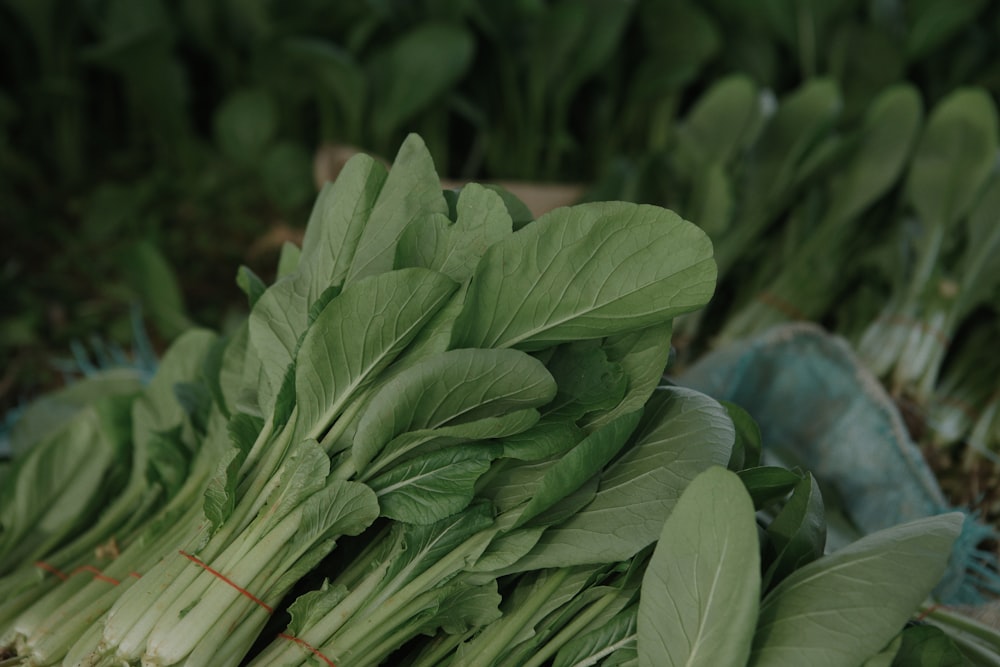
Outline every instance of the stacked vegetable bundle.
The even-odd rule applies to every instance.
[[[662,180],[663,203],[698,222],[715,242],[720,294],[707,311],[678,322],[678,330],[691,345],[685,358],[696,358],[705,348],[756,335],[777,324],[798,320],[816,320],[851,341],[867,364],[913,417],[914,436],[928,446],[964,445],[968,464],[980,453],[995,460],[1000,438],[996,417],[1000,366],[984,351],[1000,323],[1000,271],[991,259],[1000,247],[997,107],[984,89],[961,87],[943,98],[926,115],[918,89],[903,83],[883,90],[856,120],[842,120],[842,93],[832,80],[814,79],[777,101],[770,98],[743,76],[721,79],[701,96],[678,125]]]
[[[91,437],[130,455],[130,468],[88,486],[96,504],[67,504],[63,514],[34,526],[35,542],[8,521],[32,489],[59,495],[36,457],[24,456],[7,474],[2,503],[0,642],[7,665],[238,665],[294,585],[323,562],[330,580],[290,604],[291,624],[254,660],[258,665],[495,664],[786,664],[802,651],[818,651],[829,664],[855,665],[879,653],[883,664],[912,642],[913,632],[899,633],[941,575],[962,520],[955,513],[901,526],[824,557],[823,505],[811,476],[759,466],[760,443],[746,414],[688,389],[656,386],[669,359],[671,319],[705,305],[714,290],[716,269],[707,235],[668,210],[624,203],[588,204],[557,210],[535,221],[508,194],[477,185],[443,194],[426,148],[411,135],[390,170],[361,155],[320,196],[300,250],[287,246],[273,286],[241,268],[238,280],[251,302],[250,317],[230,334],[188,331],[171,347],[151,385],[88,404],[53,439]],[[1000,641],[982,627],[964,638],[965,649],[990,656]],[[957,650],[939,631],[934,640]]]

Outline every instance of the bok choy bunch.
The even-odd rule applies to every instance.
[[[517,202],[490,188],[470,184],[458,194],[443,193],[423,141],[412,135],[404,144],[390,172],[367,156],[357,156],[319,197],[301,249],[287,248],[279,280],[269,287],[244,268],[238,278],[252,305],[248,320],[228,337],[195,332],[180,340],[199,347],[196,378],[182,395],[157,395],[156,400],[186,410],[193,470],[173,501],[142,526],[121,553],[118,576],[78,580],[26,622],[22,616],[10,625],[8,643],[27,664],[237,665],[283,596],[346,536],[360,534],[378,519],[421,528],[477,511],[492,524],[498,538],[552,508],[563,496],[535,499],[532,512],[496,516],[476,490],[481,477],[494,473],[511,437],[550,428],[568,429],[574,436],[561,444],[571,480],[556,488],[580,502],[598,471],[626,442],[667,363],[672,317],[705,305],[715,287],[711,244],[701,231],[665,209],[620,203],[589,204],[558,210],[529,223]],[[540,537],[540,526],[521,533]],[[529,437],[521,447],[540,447]],[[482,548],[494,544],[482,534]]]

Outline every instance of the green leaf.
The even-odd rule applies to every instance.
[[[437,214],[414,221],[404,232],[397,249],[396,267],[420,266],[441,272],[459,282],[465,281],[472,273],[487,248],[512,233],[512,221],[498,193],[472,182],[463,188],[457,201],[457,219],[453,225],[446,215]]]
[[[662,379],[668,363],[671,350],[672,322],[629,333],[606,337],[601,346],[610,362],[620,365],[625,375],[627,383],[625,394],[621,401],[612,409],[590,415],[585,419],[583,424],[589,431],[608,423],[621,415],[642,408]]]
[[[934,107],[911,162],[906,181],[907,197],[920,219],[929,225],[949,225],[965,214],[972,205],[995,162],[998,144],[998,127],[997,111],[989,94],[985,90],[974,88],[961,88],[950,93]]]
[[[512,350],[463,349],[446,352],[420,361],[402,371],[379,388],[368,402],[353,439],[352,457],[359,472],[394,438],[406,432],[471,422],[545,404],[555,395],[556,387],[552,377],[540,362],[526,354]]]
[[[907,58],[911,61],[916,61],[926,57],[935,49],[942,47],[947,41],[977,22],[976,18],[989,3],[984,0],[969,0],[959,3],[950,2],[946,0],[929,0],[924,2],[914,3],[914,7],[906,13],[910,15],[910,23],[905,32],[906,50]]]
[[[570,639],[556,655],[552,667],[577,667],[581,665],[597,664],[598,660],[605,659],[617,652],[635,648],[636,642],[636,608],[630,608],[620,613],[597,629]]]
[[[759,466],[738,471],[738,475],[745,485],[757,508],[762,508],[771,503],[785,498],[796,486],[803,479],[801,475],[785,468],[774,466]]]
[[[831,79],[816,79],[809,81],[780,101],[778,109],[765,125],[751,152],[748,189],[759,202],[779,202],[789,191],[795,179],[799,166],[822,136],[828,132],[840,109],[841,101],[837,86]]]
[[[749,655],[756,621],[761,586],[758,543],[753,503],[739,478],[730,471],[717,467],[704,471],[689,484],[666,521],[643,580],[638,612],[638,648],[640,665],[650,667],[681,665],[689,666],[744,665]]]
[[[678,157],[691,168],[704,167],[715,164],[723,165],[728,163],[752,142],[761,122],[762,110],[756,85],[746,76],[739,74],[721,79],[700,96],[686,116],[677,134],[677,145]]]
[[[539,461],[560,455],[572,448],[583,439],[584,433],[578,428],[572,424],[561,421],[550,421],[542,420],[536,426],[519,434],[507,437],[502,441],[504,458],[525,461]]]
[[[868,108],[855,151],[851,154],[846,165],[836,171],[830,180],[831,209],[825,215],[838,220],[846,220],[859,214],[885,194],[898,180],[911,154],[923,120],[923,108],[918,89],[908,84],[900,84],[889,88],[878,95]]]
[[[382,515],[397,521],[409,523],[429,524],[447,517],[462,510],[472,501],[474,488],[479,477],[489,469],[491,461],[500,453],[499,447],[476,445],[450,447],[410,459],[367,483],[377,493]]]
[[[268,521],[279,521],[305,499],[324,488],[330,466],[328,457],[315,440],[306,439],[295,444],[277,472],[280,481],[274,488],[267,500],[267,508],[261,511],[266,514]]]
[[[255,441],[244,436],[244,422],[239,414],[231,423],[231,439],[234,446],[229,449],[218,463],[214,474],[204,491],[204,513],[212,527],[212,532],[217,531],[232,514],[236,503],[236,489],[240,480],[239,471]]]
[[[170,341],[194,325],[187,315],[182,291],[175,272],[161,251],[148,241],[139,241],[132,245],[123,256],[122,264],[131,288],[135,291],[142,304],[144,312],[149,316],[162,336]]]
[[[348,590],[342,585],[331,586],[329,580],[325,579],[320,588],[300,595],[288,608],[288,612],[291,618],[286,632],[292,636],[298,636],[322,619],[340,603],[348,595]]]
[[[537,410],[530,408],[515,411],[496,417],[488,417],[474,421],[436,428],[409,431],[398,436],[385,445],[374,463],[366,469],[361,481],[365,481],[400,459],[412,457],[415,453],[425,454],[456,444],[498,438],[502,438],[527,431],[539,421],[539,414]]]
[[[230,94],[215,111],[214,124],[216,140],[222,152],[235,161],[248,164],[261,157],[277,131],[278,111],[273,99],[266,91],[259,89],[244,89]]]
[[[680,387],[659,389],[650,400],[631,447],[607,468],[602,475],[598,492],[593,501],[572,517],[544,533],[536,548],[518,563],[518,567],[559,567],[580,563],[618,562],[629,558],[658,539],[664,521],[691,480],[709,467],[726,464],[729,459],[734,438],[733,426],[724,409],[714,400],[700,393]]]
[[[95,510],[103,505],[107,494],[115,490],[105,488],[116,457],[114,441],[105,433],[97,411],[93,405],[79,411],[60,431],[53,434],[16,459],[9,474],[13,483],[0,489],[0,574],[6,574],[23,561],[39,558],[83,528],[81,523],[90,520]]]
[[[277,278],[279,279],[297,272],[301,259],[301,249],[294,243],[286,240],[281,247],[276,270]]]
[[[301,336],[308,326],[311,307],[332,286],[341,285],[347,277],[357,249],[387,178],[385,168],[367,156],[359,155],[348,161],[334,185],[325,186],[318,197],[305,232],[301,257],[297,257],[295,268],[279,272],[280,279],[263,293],[251,312],[249,338],[261,365],[264,381],[258,384],[259,401],[264,412],[271,412],[275,395],[294,356]],[[402,173],[394,179],[394,186],[406,187]],[[391,193],[385,201],[394,199]]]
[[[346,403],[390,364],[455,290],[456,285],[445,276],[425,269],[411,268],[379,274],[351,284],[322,310],[304,337],[296,357],[295,391],[299,414],[297,433],[318,439],[342,411]]]
[[[368,79],[371,85],[370,114],[369,118],[376,145],[384,145],[401,126],[451,88],[465,72],[471,63],[475,43],[467,29],[458,25],[427,22],[404,32],[402,37],[384,49],[374,54],[368,64]]]
[[[854,667],[883,648],[899,631],[943,575],[964,518],[960,513],[950,513],[911,522],[873,533],[838,551],[812,562],[791,574],[767,595],[761,605],[750,664],[755,667],[798,665],[803,654],[809,654],[815,667]]]
[[[720,401],[733,422],[736,432],[736,437],[731,458],[727,467],[735,472],[759,466],[762,453],[762,437],[759,426],[750,414],[740,406],[728,401]]]
[[[380,194],[363,228],[346,277],[346,282],[353,282],[363,277],[387,271],[393,268],[397,245],[407,226],[415,220],[437,213],[447,215],[448,209],[432,159],[422,139],[414,134],[410,134],[401,146]]]
[[[618,418],[588,436],[546,469],[528,503],[519,510],[516,526],[521,526],[562,500],[599,472],[621,449],[638,424],[641,412],[634,412]]]
[[[303,516],[292,543],[293,550],[300,545],[312,545],[328,537],[336,538],[346,535],[358,535],[370,526],[379,516],[379,504],[375,493],[366,485],[356,482],[333,479],[331,477],[319,491],[309,496],[303,503]]]
[[[259,276],[257,276],[248,266],[241,266],[238,270],[236,280],[237,284],[247,297],[249,306],[251,310],[268,287]]]
[[[307,300],[315,300],[329,285],[342,285],[350,268],[358,243],[387,179],[388,171],[381,163],[364,154],[356,154],[347,161],[334,183],[324,185],[313,208],[303,239],[303,269],[308,275]]]
[[[559,346],[546,365],[558,385],[557,395],[547,410],[548,414],[554,413],[565,419],[575,419],[594,411],[613,407],[622,401],[628,384],[628,379],[621,365],[609,360],[606,351],[594,341],[580,341]]]
[[[702,307],[713,294],[716,271],[711,256],[711,243],[701,230],[669,211],[650,206],[615,202],[583,204],[554,210],[489,248],[477,267],[453,336],[452,347],[516,347],[533,350],[568,341],[622,334],[666,322],[677,315]]]
[[[819,487],[812,475],[807,473],[796,485],[789,500],[766,529],[770,546],[774,551],[774,557],[764,576],[764,587],[766,591],[796,570],[822,556],[826,545],[826,528],[823,502]]]
[[[964,667],[970,663],[949,636],[938,627],[927,625],[917,625],[906,628],[901,635],[902,642],[892,662],[892,667]]]

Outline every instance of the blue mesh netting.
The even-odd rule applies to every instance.
[[[845,341],[812,324],[798,323],[774,328],[759,336],[709,353],[684,372],[676,381],[719,399],[735,402],[745,408],[760,424],[765,449],[786,465],[798,465],[811,472],[860,532],[868,533],[910,520],[955,510],[949,506],[917,445],[910,438],[897,407],[877,379],[862,364]],[[978,548],[984,539],[995,538],[994,530],[970,516],[955,547],[948,571],[935,592],[946,603],[975,604],[1000,591],[996,554]]]

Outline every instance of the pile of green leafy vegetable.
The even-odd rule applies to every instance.
[[[0,409],[4,412],[60,381],[50,359],[96,331],[122,344],[129,340],[129,302],[140,300],[163,345],[195,321],[215,327],[243,305],[228,292],[228,267],[245,261],[261,273],[271,268],[273,242],[304,217],[315,194],[309,179],[312,155],[324,143],[353,145],[388,159],[409,131],[423,135],[443,174],[455,178],[569,181],[597,184],[597,198],[662,203],[669,184],[661,179],[679,123],[694,98],[723,76],[738,71],[780,97],[817,76],[840,85],[845,118],[858,119],[884,87],[910,81],[930,105],[961,85],[997,89],[1000,7],[984,0],[859,0],[819,2],[704,0],[526,0],[504,3],[470,0],[255,2],[169,2],[154,0],[0,0],[0,202],[8,251],[0,267],[0,288],[10,299],[0,318]],[[192,252],[205,261],[185,264]],[[185,268],[172,279],[170,266]]]
[[[531,220],[522,204],[505,192],[475,184],[443,193],[424,142],[411,135],[389,171],[367,155],[356,156],[317,200],[302,247],[286,246],[273,285],[241,267],[237,278],[251,305],[249,317],[227,334],[192,329],[173,343],[148,387],[121,381],[83,401],[60,420],[23,433],[25,448],[5,474],[0,507],[0,665],[240,665],[334,664],[339,665],[795,664],[805,653],[828,665],[895,664],[935,650],[996,661],[1000,636],[986,628],[928,607],[926,616],[946,629],[906,623],[930,598],[963,522],[959,514],[945,514],[880,532],[826,556],[823,503],[810,474],[760,466],[760,438],[745,412],[688,389],[659,385],[671,354],[672,318],[705,306],[715,289],[716,268],[707,234],[667,209],[619,202],[580,204]],[[277,623],[287,602],[290,623],[274,637],[260,634]]]

